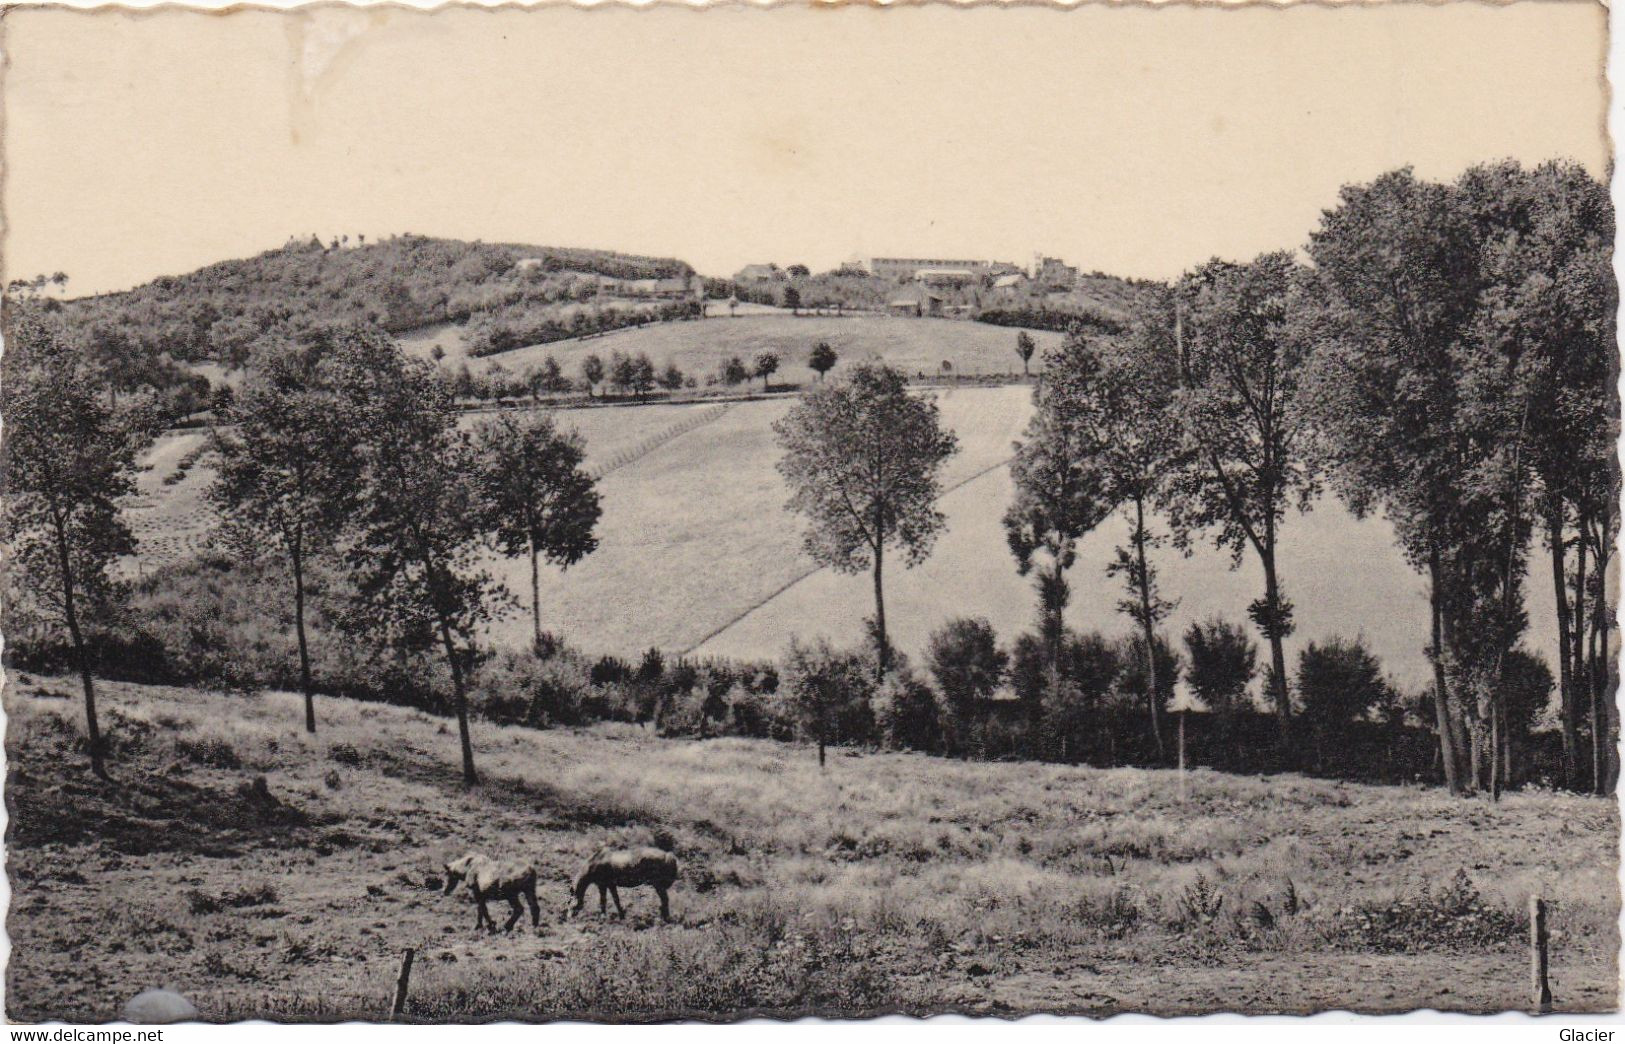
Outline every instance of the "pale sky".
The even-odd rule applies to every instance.
[[[6,278],[66,270],[73,295],[119,288],[278,246],[291,234],[415,233],[676,255],[710,275],[766,260],[825,268],[857,254],[1028,260],[1036,250],[1115,274],[1166,278],[1205,259],[1300,246],[1341,185],[1409,162],[1425,177],[1450,178],[1475,161],[1573,157],[1605,173],[1604,10],[1594,3],[1528,3],[1289,9],[951,7],[492,11],[317,8],[300,12],[93,14],[14,8],[5,15]]]

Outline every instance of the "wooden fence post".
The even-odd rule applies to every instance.
[[[404,952],[401,970],[398,980],[392,1008],[392,1018],[398,1018],[403,1014],[407,998],[410,976],[415,952],[414,948],[407,948]]]
[[[1531,993],[1531,1003],[1535,1014],[1549,1014],[1552,1010],[1552,994],[1549,986],[1548,971],[1549,964],[1548,949],[1547,910],[1545,902],[1537,895],[1531,894],[1529,901]]]

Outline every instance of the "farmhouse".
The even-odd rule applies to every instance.
[[[927,290],[917,290],[899,296],[888,302],[887,310],[891,315],[917,317],[942,315],[946,298]]]

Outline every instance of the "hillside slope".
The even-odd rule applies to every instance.
[[[717,374],[728,359],[737,355],[748,367],[763,350],[776,353],[781,363],[774,382],[807,384],[818,378],[806,363],[811,351],[821,340],[829,343],[839,355],[838,369],[860,362],[884,362],[909,374],[942,375],[944,361],[960,376],[1021,375],[1022,363],[1015,351],[1017,330],[950,319],[864,315],[795,317],[782,313],[747,315],[653,325],[609,333],[589,339],[532,346],[469,362],[473,371],[499,366],[511,374],[520,374],[553,356],[568,377],[580,379],[582,359],[592,353],[606,360],[614,353],[647,354],[659,369],[671,362],[700,381]],[[1047,331],[1032,331],[1039,350],[1033,361],[1034,372],[1040,370],[1043,351],[1062,342],[1062,335]],[[425,354],[437,339],[405,338],[402,346],[415,354]]]
[[[1426,790],[1191,772],[1183,801],[1173,771],[1112,770],[837,751],[824,772],[808,747],[749,740],[662,741],[631,726],[542,732],[473,724],[483,786],[459,785],[455,731],[443,720],[401,708],[322,698],[317,736],[300,732],[299,699],[106,684],[102,690],[116,786],[88,776],[71,681],[11,677],[5,691],[11,954],[7,969],[7,1015],[14,1020],[103,1021],[139,989],[167,984],[192,996],[206,1019],[384,1017],[403,948],[417,950],[408,1016],[443,1021],[595,1015],[620,1019],[891,1010],[1159,1012],[1522,1008],[1528,997],[1522,913],[1531,890],[1552,899],[1558,1011],[1610,1011],[1617,1003],[1617,811],[1614,803],[1541,791],[1509,794],[1495,807]],[[663,844],[683,865],[668,926],[644,889],[623,891],[627,919],[565,918],[568,882],[590,850],[610,837]],[[539,872],[542,923],[499,936],[476,935],[470,899],[438,895],[441,864],[471,848],[533,862]]]
[[[69,301],[64,311],[105,354],[167,355],[180,361],[240,363],[260,338],[288,335],[311,323],[367,320],[395,332],[492,313],[517,305],[548,306],[574,297],[576,276],[594,273],[619,278],[660,278],[691,274],[689,266],[675,259],[642,257],[603,251],[511,244],[490,244],[407,235],[355,246],[294,241],[251,258],[226,260],[180,276],[165,276],[131,290]],[[520,269],[522,259],[536,259],[535,267]]]
[[[873,605],[870,579],[819,570],[800,548],[805,521],[783,510],[789,491],[775,468],[780,455],[771,426],[792,404],[783,398],[727,404],[620,406],[559,411],[558,421],[584,435],[588,466],[603,473],[600,548],[566,572],[542,571],[542,623],[588,653],[636,657],[649,647],[751,658],[777,658],[793,636],[856,644]],[[1030,580],[1017,575],[999,522],[1013,494],[1006,462],[1031,410],[1029,388],[1014,385],[931,390],[962,449],[945,470],[947,528],[928,559],[917,568],[887,571],[888,623],[901,650],[917,657],[931,631],[954,615],[986,616],[1004,641],[1032,627],[1036,604]],[[1391,528],[1382,518],[1357,520],[1328,495],[1308,515],[1289,515],[1282,528],[1281,578],[1297,609],[1298,628],[1286,647],[1291,659],[1304,642],[1361,635],[1399,685],[1413,691],[1428,684],[1426,588],[1394,546]],[[201,443],[196,435],[160,441],[129,510],[149,564],[195,549],[210,524],[201,496],[210,474],[205,461],[169,483],[185,450]],[[1189,559],[1166,547],[1153,554],[1165,595],[1179,602],[1168,633],[1213,614],[1244,623],[1247,605],[1263,590],[1258,567],[1251,557],[1233,571],[1227,554],[1202,545]],[[1104,573],[1127,525],[1119,516],[1080,541],[1068,621],[1075,628],[1122,635],[1131,625],[1116,609],[1121,584]],[[1530,619],[1527,646],[1543,656],[1555,646],[1555,610],[1549,585],[1530,584],[1524,594]],[[529,607],[528,561],[491,556],[487,564]],[[519,648],[528,642],[529,613],[522,610],[492,624],[492,638]],[[741,320],[713,324],[728,330]]]

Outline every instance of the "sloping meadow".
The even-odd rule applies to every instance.
[[[426,1019],[584,1016],[615,1019],[955,1008],[979,1012],[1365,1009],[1521,1007],[1527,983],[1524,911],[1532,891],[1552,900],[1559,1008],[1594,1011],[1615,1005],[1618,896],[1614,870],[1615,807],[1585,798],[1524,790],[1493,806],[1428,790],[1190,772],[1183,801],[1174,771],[1102,770],[838,750],[823,772],[808,747],[752,740],[662,741],[633,725],[542,732],[475,724],[483,786],[466,792],[457,781],[455,736],[442,719],[402,708],[322,699],[318,735],[301,733],[297,698],[275,692],[256,697],[110,684],[104,695],[119,787],[94,785],[81,767],[83,740],[67,680],[15,679],[7,690],[13,950],[8,995],[12,1018],[106,1019],[138,988],[166,981],[193,996],[209,1019],[380,1017],[404,947],[418,949],[409,1015]],[[652,895],[627,891],[625,921],[565,917],[569,881],[594,846],[615,839],[666,845],[682,860],[673,925],[660,925]],[[470,848],[536,864],[544,919],[504,937],[476,935],[468,898],[439,896],[440,864]]]

